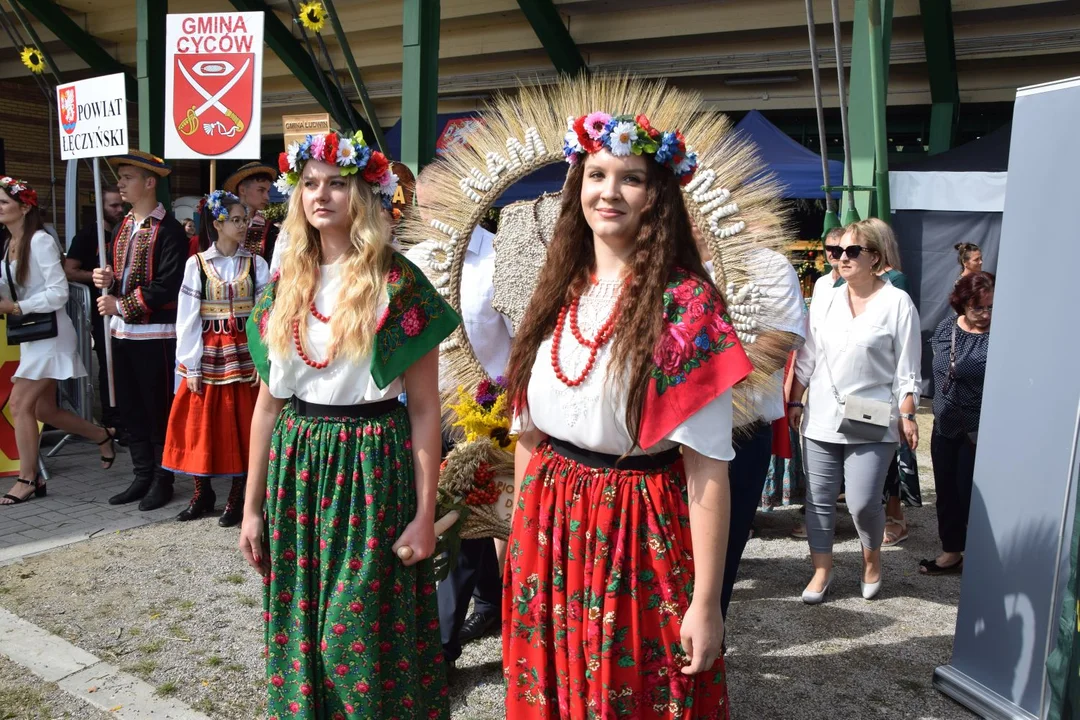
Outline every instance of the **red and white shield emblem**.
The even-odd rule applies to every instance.
[[[218,155],[229,151],[243,139],[252,118],[255,57],[253,53],[220,54],[188,54],[175,56],[173,120],[180,138],[192,150],[205,155]]]
[[[68,135],[74,132],[77,122],[76,86],[70,86],[61,89],[59,95],[60,115],[62,127]]]

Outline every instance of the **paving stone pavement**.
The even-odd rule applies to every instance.
[[[48,474],[48,495],[16,506],[0,506],[0,563],[90,538],[99,534],[133,528],[174,517],[188,502],[194,489],[190,476],[177,475],[174,500],[164,508],[148,512],[139,511],[137,503],[118,506],[108,505],[108,498],[126,488],[133,479],[130,456],[124,448],[117,446],[118,458],[110,470],[101,470],[98,447],[88,441],[79,439],[64,444],[54,457],[44,457]],[[13,480],[0,477],[0,495],[7,492]],[[59,439],[60,433],[50,433],[46,440]],[[44,446],[42,450],[44,456],[52,447]]]

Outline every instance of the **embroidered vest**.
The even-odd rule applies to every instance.
[[[265,256],[265,243],[272,225],[259,215],[256,216],[262,219],[262,223],[257,223],[253,220],[249,225],[243,245],[243,248],[255,256]]]
[[[243,322],[251,314],[255,300],[255,286],[252,270],[254,263],[252,256],[241,258],[240,270],[233,281],[224,281],[210,262],[206,261],[202,252],[197,257],[203,279],[203,294],[200,309],[200,316],[203,322],[204,331],[233,334],[243,326]]]

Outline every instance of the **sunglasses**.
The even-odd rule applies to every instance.
[[[846,253],[848,258],[853,260],[858,258],[863,251],[872,252],[870,248],[858,245],[850,245],[846,248],[836,245],[826,245],[825,249],[829,256],[833,260],[838,260]]]

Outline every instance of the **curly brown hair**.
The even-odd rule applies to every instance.
[[[691,222],[678,181],[670,170],[658,164],[651,156],[643,156],[646,161],[647,203],[627,266],[629,279],[622,296],[633,300],[623,304],[615,326],[610,368],[628,368],[627,374],[606,378],[627,394],[625,423],[636,448],[639,440],[642,410],[655,352],[664,324],[663,294],[675,269],[683,269],[712,286],[693,238]],[[578,162],[569,169],[563,191],[560,211],[544,265],[527,310],[513,342],[507,370],[508,393],[517,409],[527,408],[527,391],[539,345],[553,332],[560,309],[584,291],[595,268],[594,235],[585,218],[581,198],[585,162]]]

